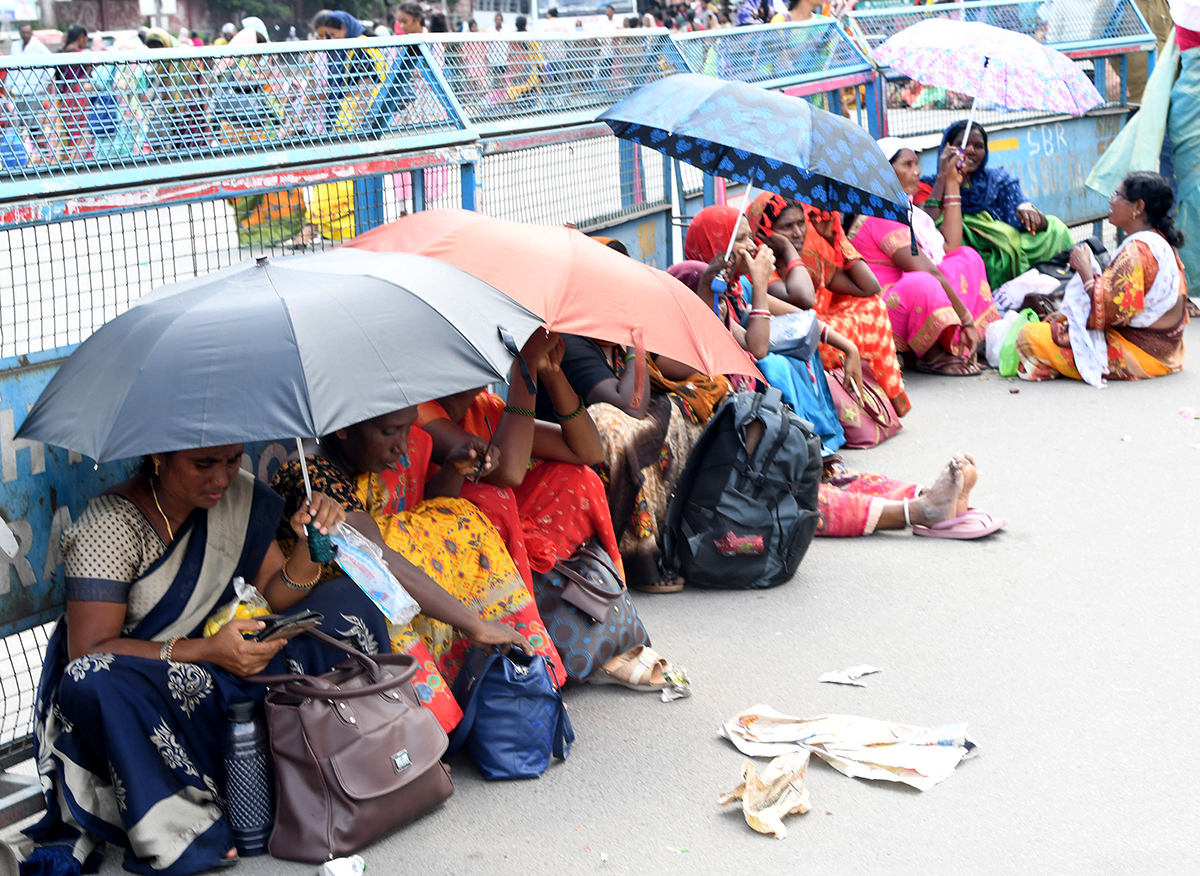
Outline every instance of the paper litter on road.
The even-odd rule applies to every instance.
[[[960,761],[975,754],[978,746],[967,736],[967,724],[959,723],[927,728],[850,715],[828,715],[803,719],[783,714],[764,704],[758,704],[736,715],[719,727],[719,734],[728,739],[743,753],[753,757],[773,757],[793,751],[809,750],[847,776],[904,783],[920,790],[927,790],[951,775]]]
[[[865,683],[857,680],[863,676],[880,672],[880,668],[867,664],[861,664],[839,671],[826,672],[819,677],[818,682],[849,685],[865,687]]]
[[[745,819],[750,827],[759,833],[772,834],[779,839],[784,839],[788,832],[781,819],[790,814],[804,814],[811,809],[809,793],[805,785],[807,767],[810,756],[808,751],[792,751],[773,759],[759,776],[754,762],[745,760],[742,769],[742,782],[734,789],[718,798],[719,806],[741,799]]]

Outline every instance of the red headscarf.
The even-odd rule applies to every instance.
[[[764,192],[755,199],[746,210],[746,217],[749,223],[752,235],[759,243],[766,243],[774,230],[774,224],[788,207],[804,208],[799,202],[789,200],[776,193]]]
[[[686,258],[708,264],[716,255],[724,253],[741,217],[734,207],[714,205],[702,209],[692,220],[685,237],[684,252]]]
[[[808,227],[801,256],[805,264],[814,275],[814,279],[824,287],[830,282],[837,268],[845,268],[862,257],[847,239],[838,214],[808,205],[803,205]],[[815,223],[826,221],[833,218],[833,241],[827,240],[816,231]]]

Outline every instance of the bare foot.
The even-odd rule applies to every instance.
[[[956,516],[960,516],[968,511],[970,493],[977,483],[978,477],[978,472],[974,458],[968,454],[959,454],[955,456],[959,462],[962,475],[962,489],[956,505]]]
[[[235,846],[229,850],[223,857],[224,860],[233,860],[237,858],[237,850]]]
[[[957,509],[963,492],[964,478],[962,461],[963,457],[955,456],[941,473],[935,483],[910,503],[912,523],[926,526],[949,519],[959,513]]]

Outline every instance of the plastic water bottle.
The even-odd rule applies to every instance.
[[[250,700],[236,700],[229,704],[223,741],[225,776],[225,810],[240,856],[251,856],[265,853],[274,818],[273,794],[265,723],[256,713],[256,704]]]

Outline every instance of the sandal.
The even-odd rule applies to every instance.
[[[961,540],[973,540],[995,533],[1007,524],[1007,519],[997,518],[980,509],[970,508],[966,512],[956,517],[927,526],[914,524],[911,528],[914,536]]]
[[[684,588],[684,580],[681,578],[665,578],[654,583],[629,585],[634,589],[640,592],[651,594],[663,594],[681,592]]]
[[[961,359],[950,359],[935,365],[929,365],[919,358],[915,362],[914,368],[917,372],[926,374],[951,377],[977,376],[982,373],[982,369],[976,362],[974,371],[966,370],[958,371],[944,370],[956,364],[969,368]]]
[[[586,679],[589,683],[601,685],[611,684],[642,692],[661,692],[664,703],[691,695],[690,678],[682,667],[674,666],[649,646],[639,645],[605,663],[601,668]]]

